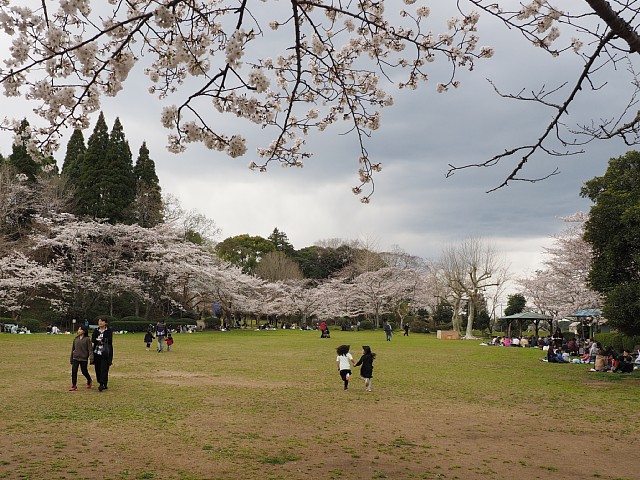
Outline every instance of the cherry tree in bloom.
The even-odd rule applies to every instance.
[[[219,114],[234,116],[271,132],[271,141],[251,149],[249,167],[263,172],[272,161],[300,168],[311,154],[305,148],[305,137],[312,131],[323,131],[341,121],[359,144],[358,180],[353,190],[366,204],[373,191],[373,175],[382,168],[368,153],[365,140],[381,126],[381,109],[393,104],[390,87],[414,89],[429,80],[429,64],[444,61],[452,69],[446,77],[433,79],[431,88],[442,93],[459,86],[458,71],[472,68],[478,59],[492,57],[495,48],[481,45],[481,17],[494,16],[511,32],[553,55],[577,55],[585,65],[566,89],[542,90],[528,98],[519,93],[512,98],[537,102],[553,110],[553,119],[536,143],[506,150],[482,165],[487,166],[516,155],[518,163],[507,180],[512,179],[536,153],[558,154],[546,146],[550,135],[563,127],[571,102],[582,93],[600,91],[599,73],[624,71],[623,62],[640,51],[637,31],[638,5],[627,0],[574,0],[554,5],[545,0],[518,3],[483,0],[459,0],[449,21],[436,22],[430,9],[451,10],[424,0],[398,0],[390,11],[384,1],[328,2],[307,0],[247,2],[224,0],[108,0],[1,0],[0,5],[0,31],[10,49],[0,71],[0,80],[6,96],[22,96],[37,103],[35,111],[45,122],[34,130],[42,142],[29,148],[56,148],[62,126],[87,128],[90,115],[99,110],[102,96],[115,96],[125,88],[126,78],[143,73],[148,79],[148,91],[162,102],[161,124],[168,129],[168,149],[179,154],[193,141],[236,158],[249,153],[248,138],[218,122]],[[578,132],[597,139],[623,135],[628,142],[638,141],[638,117],[631,108],[622,108],[621,116],[582,127]],[[629,95],[631,106],[639,85],[632,79]],[[561,140],[565,145],[576,146],[580,141]]]
[[[283,303],[288,314],[299,316],[301,325],[307,325],[308,321],[324,309],[328,299],[326,291],[312,281],[306,280],[291,280],[282,283],[283,289]]]
[[[62,127],[87,128],[90,115],[99,110],[102,96],[117,96],[130,75],[143,73],[148,77],[148,91],[164,104],[160,121],[168,131],[168,147],[171,152],[182,153],[189,143],[197,142],[235,158],[248,153],[249,141],[217,120],[220,114],[234,116],[271,131],[271,141],[255,148],[248,167],[262,171],[272,162],[300,168],[311,153],[305,150],[305,138],[311,131],[322,131],[339,122],[346,122],[346,131],[354,134],[360,147],[357,185],[352,189],[366,204],[373,190],[373,173],[381,170],[381,164],[371,159],[365,145],[367,137],[381,126],[381,109],[394,103],[388,89],[393,70],[401,70],[396,87],[414,89],[428,80],[427,66],[438,59],[450,65],[451,73],[432,87],[442,92],[458,86],[457,69],[472,69],[476,60],[493,55],[493,48],[480,46],[476,31],[480,15],[472,11],[430,26],[430,7],[424,2],[406,0],[389,13],[382,1],[336,3],[295,0],[286,4],[271,0],[260,2],[238,2],[227,0],[144,0],[99,2],[88,0],[1,0],[0,5],[0,30],[7,38],[11,50],[0,71],[0,80],[6,96],[23,96],[38,103],[35,111],[46,123],[35,131],[46,149],[56,148]],[[271,46],[265,56],[265,45]]]
[[[37,298],[47,300],[54,310],[61,311],[64,306],[63,298],[66,287],[65,277],[60,272],[55,264],[43,265],[29,258],[21,252],[15,251],[7,255],[0,256],[0,308],[10,312],[14,320],[18,320],[25,309],[29,308],[30,303]]]
[[[602,299],[598,293],[590,289],[587,282],[591,258],[591,246],[583,239],[584,223],[589,216],[581,212],[561,219],[568,224],[563,232],[554,236],[553,246],[543,249],[546,257],[543,263],[545,268],[537,271],[531,276],[519,279],[517,282],[523,289],[522,293],[528,301],[533,303],[539,311],[552,315],[555,319],[560,319],[579,310],[600,308],[602,304]]]
[[[376,328],[380,326],[380,315],[387,313],[397,313],[397,309],[403,303],[410,302],[414,297],[418,281],[418,275],[411,270],[394,267],[385,267],[375,271],[363,273],[354,279],[353,286],[355,293],[354,301],[355,305],[368,315],[372,315],[375,319]]]

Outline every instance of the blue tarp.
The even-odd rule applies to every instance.
[[[601,312],[600,309],[588,309],[584,310],[580,310],[568,316],[577,317],[597,317],[601,316]]]

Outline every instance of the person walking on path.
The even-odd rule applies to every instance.
[[[355,366],[355,363],[351,354],[349,353],[350,347],[349,345],[342,345],[336,348],[337,353],[336,364],[340,375],[344,383],[344,390],[348,390],[348,385],[351,373],[351,366]]]
[[[95,369],[97,380],[99,384],[99,391],[107,390],[108,386],[108,379],[109,371],[113,358],[113,334],[105,318],[98,318],[98,329],[94,330],[92,336]]]
[[[92,379],[88,371],[88,362],[94,363],[94,356],[91,339],[87,335],[87,330],[85,326],[78,326],[77,335],[73,341],[70,359],[70,363],[72,366],[72,385],[69,391],[77,391],[77,386],[78,368],[80,367],[82,373],[87,381],[86,388],[90,389],[93,385]]]
[[[164,321],[160,320],[156,325],[155,329],[155,333],[157,340],[158,349],[158,353],[163,352],[164,348],[164,343],[165,337],[167,333],[167,327]]]
[[[150,351],[150,347],[153,340],[155,338],[152,333],[151,328],[149,328],[146,333],[144,338],[144,342],[146,345],[146,350],[149,351]]]
[[[392,331],[389,321],[387,321],[384,326],[384,330],[386,334],[386,341],[391,341]]]
[[[362,346],[362,355],[358,362],[354,366],[361,366],[360,373],[361,378],[365,381],[365,387],[367,392],[371,392],[371,383],[373,375],[373,362],[376,356],[371,350],[370,346]]]

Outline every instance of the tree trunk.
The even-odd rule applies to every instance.
[[[475,317],[475,308],[474,304],[471,300],[469,303],[469,311],[466,329],[466,333],[464,337],[464,339],[476,339],[473,334],[473,324]]]

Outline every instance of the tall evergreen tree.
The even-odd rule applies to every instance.
[[[108,128],[102,112],[100,113],[92,134],[89,138],[86,151],[85,153],[78,156],[78,173],[77,177],[73,182],[76,189],[74,193],[75,213],[79,215],[85,215],[97,218],[104,218],[104,213],[102,207],[102,199],[104,195],[100,178],[105,170],[104,166],[106,161],[105,156],[109,143],[109,137]]]
[[[280,251],[284,253],[288,256],[293,256],[295,252],[293,245],[289,241],[288,237],[286,233],[281,231],[276,227],[267,239],[273,244],[276,251]]]
[[[73,182],[77,179],[80,172],[80,157],[85,154],[86,148],[83,134],[80,129],[75,129],[67,145],[67,148],[61,173]]]
[[[30,182],[34,182],[40,170],[40,165],[32,157],[28,151],[27,144],[30,139],[29,124],[25,118],[21,123],[18,132],[20,140],[14,143],[12,147],[12,152],[8,158],[8,163],[15,167],[18,173],[25,174]]]
[[[161,189],[155,169],[155,163],[149,156],[149,151],[145,142],[142,143],[134,169],[134,175],[136,182],[136,196],[134,204],[134,221],[144,228],[152,227],[162,222],[163,218],[163,206],[162,202]]]
[[[132,223],[133,215],[133,207],[136,191],[136,184],[133,169],[132,154],[119,118],[116,118],[109,138],[105,161],[101,167],[99,185],[103,194],[102,215],[112,223]]]

